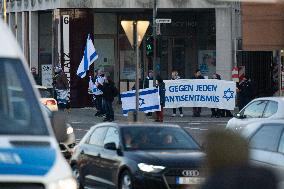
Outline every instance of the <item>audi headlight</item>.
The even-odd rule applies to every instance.
[[[67,129],[67,134],[69,135],[73,133],[74,131],[72,127],[70,125]]]
[[[158,173],[165,169],[165,167],[163,166],[150,165],[143,163],[139,163],[138,166],[139,169],[144,172]]]
[[[66,178],[68,179],[62,179],[52,183],[48,185],[48,189],[77,189],[77,184],[75,180],[76,179],[70,178]]]

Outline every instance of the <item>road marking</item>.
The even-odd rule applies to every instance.
[[[184,128],[193,130],[206,131],[209,129],[204,129],[196,127],[184,127]]]
[[[73,130],[79,131],[82,131],[84,129],[77,128]]]
[[[199,124],[206,123],[226,123],[229,121],[224,121],[220,120],[220,121],[215,120],[201,121],[196,120],[195,122],[195,120],[187,121],[178,120],[176,121],[169,120],[167,121],[163,121],[166,123],[190,123],[188,124],[192,123],[190,124],[201,123]]]
[[[71,122],[71,124],[80,124],[84,122],[78,122],[74,121],[76,122]]]

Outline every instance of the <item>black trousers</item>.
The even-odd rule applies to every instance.
[[[96,98],[95,102],[97,111],[99,114],[104,114],[105,113],[103,105],[103,96],[101,95],[97,95]]]
[[[181,106],[180,108],[177,109],[179,109],[179,113],[182,114],[183,114],[183,111]],[[176,108],[173,108],[173,114],[176,114]]]
[[[201,113],[201,107],[193,107],[193,116],[199,117]]]
[[[114,120],[114,111],[112,105],[112,101],[104,100],[104,104],[106,116],[107,119],[111,119]]]

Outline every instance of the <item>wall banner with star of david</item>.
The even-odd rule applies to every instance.
[[[236,83],[233,81],[229,81],[210,79],[183,79],[181,80],[168,80],[164,81],[166,85],[166,99],[165,108],[190,107],[203,107],[225,109],[230,110],[234,110],[235,106],[236,96]]]

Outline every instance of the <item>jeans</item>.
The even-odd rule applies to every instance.
[[[106,100],[104,100],[104,105],[106,113],[106,117],[107,119],[111,119],[114,120],[114,111],[112,105],[112,101]]]

